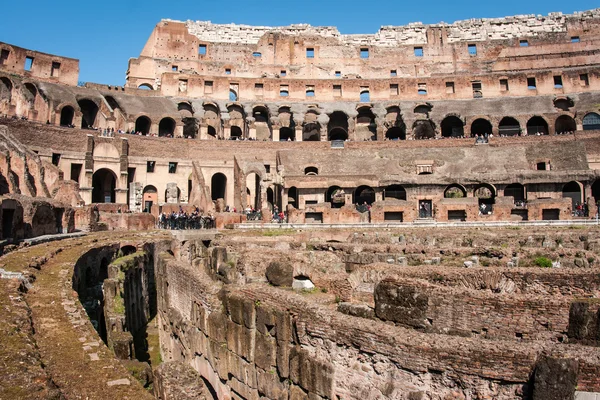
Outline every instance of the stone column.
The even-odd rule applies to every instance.
[[[280,140],[280,130],[279,126],[273,126],[272,129],[272,141],[276,142]]]

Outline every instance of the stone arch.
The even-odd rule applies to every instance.
[[[304,169],[304,174],[307,175],[315,176],[319,174],[319,170],[317,167],[313,166],[309,166]]]
[[[143,84],[138,85],[138,89],[145,90],[154,90],[154,88],[151,84],[147,83],[143,83]]]
[[[115,191],[117,180],[117,175],[110,169],[106,168],[102,168],[96,171],[95,171],[92,177],[92,203],[115,203],[116,198],[115,195]]]
[[[600,115],[594,112],[591,112],[586,114],[583,118],[582,122],[583,126],[583,130],[600,130]]]
[[[365,203],[369,206],[375,202],[375,190],[371,187],[366,185],[362,185],[355,190],[353,194],[353,203],[358,205],[362,205]]]
[[[383,199],[386,200],[394,199],[399,200],[407,200],[407,196],[405,188],[401,185],[391,185],[384,188],[383,195]]]
[[[222,173],[215,173],[211,178],[211,197],[213,201],[220,199],[226,200],[227,190],[227,177]]]
[[[177,106],[179,111],[183,118],[184,117],[190,117],[194,115],[194,111],[192,105],[188,102],[179,102]]]
[[[263,105],[255,105],[252,111],[252,115],[254,119],[254,127],[256,131],[256,136],[257,140],[263,140],[272,138],[272,133],[270,119],[270,115],[269,111],[267,107]]]
[[[459,184],[454,183],[447,186],[444,192],[444,198],[463,198],[467,197],[467,192],[464,186]]]
[[[573,100],[567,97],[557,97],[554,101],[554,107],[561,110],[565,111],[569,111],[570,108],[574,106],[574,104]]]
[[[303,141],[320,141],[321,137],[320,133],[321,127],[319,123],[317,122],[314,122],[310,123],[306,123],[303,127]]]
[[[173,119],[169,117],[164,117],[166,118],[161,119],[159,123],[159,137],[173,137],[175,132],[176,123]]]
[[[496,188],[492,185],[486,183],[482,183],[475,186],[473,193],[478,200],[479,210],[482,215],[486,215],[492,212],[495,203],[496,193],[497,193]]]
[[[82,116],[81,128],[84,129],[94,127],[96,123],[96,119],[99,109],[98,105],[92,100],[85,98],[78,100],[78,105],[79,105]]]
[[[562,198],[569,198],[572,200],[572,204],[573,210],[577,205],[582,203],[584,198],[583,194],[583,185],[579,182],[575,181],[571,181],[563,185],[562,192]]]
[[[564,114],[558,117],[555,122],[555,133],[560,134],[568,132],[575,132],[577,129],[577,127],[575,119],[569,115]]]
[[[462,120],[457,116],[453,115],[449,115],[442,120],[441,125],[442,137],[464,137],[464,124]]]
[[[423,103],[421,104],[417,104],[414,109],[413,112],[416,114],[421,114],[428,117],[428,116],[432,109],[433,108],[432,105],[431,105],[427,103]]]
[[[29,105],[29,108],[32,109],[35,107],[35,103],[38,93],[38,89],[36,85],[30,82],[26,82],[25,84],[24,82],[24,87],[23,94]]]
[[[358,113],[356,119],[355,133],[357,137],[357,140],[364,138],[375,140],[377,139],[377,129],[376,118],[370,106],[362,106],[357,109]]]
[[[521,132],[520,124],[518,120],[512,117],[505,117],[500,120],[498,127],[500,136],[519,136]]]
[[[73,124],[73,120],[75,113],[75,111],[73,107],[69,105],[66,105],[62,107],[60,114],[60,118],[59,125],[62,126],[72,126]]]
[[[338,186],[332,186],[328,188],[326,194],[325,201],[331,203],[331,208],[342,208],[345,204],[345,191]]]
[[[295,130],[291,128],[285,127],[281,127],[279,133],[280,139],[278,140],[283,141],[295,141]]]
[[[182,119],[183,125],[183,136],[186,138],[196,138],[198,133],[199,127],[198,120],[193,117],[186,117]],[[212,126],[210,128],[212,127],[214,134],[210,136],[216,136],[216,132]]]
[[[349,136],[348,135],[348,118],[347,114],[341,111],[336,111],[331,114],[327,129],[328,129],[328,140],[332,141],[335,140],[347,140]]]
[[[292,205],[295,209],[299,207],[298,198],[298,190],[295,186],[288,188],[288,204]]]
[[[0,99],[7,99],[9,103],[10,102],[12,98],[12,90],[14,86],[11,80],[7,77],[2,76],[1,78],[0,76]]]
[[[116,100],[113,96],[103,96],[110,107],[110,108],[114,110],[116,109],[120,109],[120,106]]]
[[[148,185],[143,188],[142,198],[143,196],[143,208],[145,212],[151,212],[151,206],[158,203],[158,192],[157,188],[153,185]]]
[[[592,197],[594,198],[596,204],[598,204],[600,201],[600,179],[598,179],[592,184],[591,189],[592,193]]]
[[[245,180],[246,206],[259,210],[263,207],[262,198],[261,187],[262,179],[261,174],[255,171],[246,173]]]
[[[388,140],[406,140],[406,130],[399,127],[391,127],[386,131],[386,135],[385,135]]]
[[[135,126],[135,132],[139,132],[143,135],[145,136],[149,134],[151,127],[151,121],[149,117],[142,115],[136,119]]]
[[[549,135],[548,125],[547,121],[543,117],[539,116],[534,116],[528,120],[526,126],[528,135]]]
[[[471,125],[471,136],[475,137],[475,136],[479,135],[492,134],[493,130],[492,124],[488,119],[482,118],[478,118],[473,121]]]
[[[413,125],[413,131],[414,139],[418,140],[429,139],[435,138],[435,130],[433,122],[430,120],[417,120]]]
[[[238,94],[236,90],[232,89],[230,89],[229,92],[229,101],[238,101]]]
[[[241,139],[243,137],[243,133],[241,128],[238,126],[232,126],[230,129],[230,134],[231,138],[237,139]]]

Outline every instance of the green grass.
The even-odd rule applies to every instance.
[[[114,296],[113,311],[116,313],[122,315],[120,314],[125,314],[125,308],[124,301],[120,293],[117,293],[115,297]]]
[[[272,230],[266,230],[261,232],[262,236],[273,237],[284,236],[293,234],[296,231],[293,229],[270,229]]]

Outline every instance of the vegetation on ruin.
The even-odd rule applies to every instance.
[[[115,296],[113,301],[113,311],[118,314],[125,314],[125,307],[124,300],[121,295],[119,291]]]
[[[534,264],[535,265],[542,268],[552,268],[552,260],[546,257],[536,257],[533,262]]]

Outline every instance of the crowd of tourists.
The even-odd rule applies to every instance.
[[[158,221],[158,229],[182,230],[203,229],[215,229],[215,217],[210,213],[207,215],[203,215],[199,208],[195,207],[194,211],[190,213],[184,211],[181,206],[178,212],[173,211],[170,213],[160,213]]]

